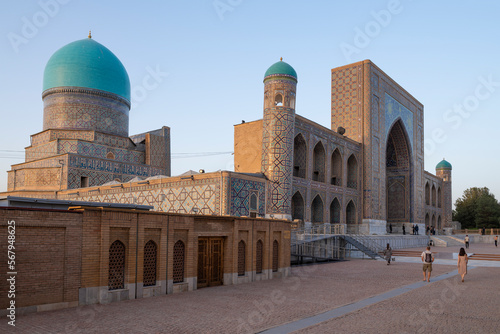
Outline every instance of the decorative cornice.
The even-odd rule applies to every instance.
[[[126,105],[130,109],[131,105],[130,101],[116,94],[96,89],[88,88],[76,87],[69,86],[65,87],[56,87],[45,90],[42,94],[42,100],[48,96],[53,94],[64,93],[76,93],[89,95],[94,96],[98,96],[112,99],[122,103]]]

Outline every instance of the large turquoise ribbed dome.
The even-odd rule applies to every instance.
[[[436,170],[441,169],[446,169],[450,170],[452,169],[452,165],[447,161],[444,159],[436,165]]]
[[[88,38],[70,43],[56,51],[49,60],[45,68],[43,82],[43,91],[52,88],[70,86],[96,89],[116,94],[130,101],[130,83],[128,75],[125,68],[118,58],[106,47],[90,38]]]
[[[276,75],[278,76],[280,75],[292,77],[296,80],[298,79],[296,71],[287,63],[280,60],[281,61],[274,63],[276,64],[271,65],[265,73],[264,79],[268,78],[267,77]]]

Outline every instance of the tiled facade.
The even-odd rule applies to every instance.
[[[42,132],[32,136],[31,146],[26,149],[26,162],[14,165],[8,175],[8,194],[20,196],[153,205],[155,210],[167,212],[280,218],[310,223],[346,224],[354,230],[364,233],[385,234],[389,222],[396,230],[404,224],[424,224],[436,216],[436,226],[446,227],[451,223],[451,169],[435,176],[424,172],[423,105],[369,60],[332,69],[331,110],[331,130],[296,114],[295,110],[297,77],[295,71],[286,63],[278,62],[264,79],[264,119],[235,126],[235,172],[220,172],[170,177],[170,131],[168,127],[128,137],[128,126],[121,119],[128,116],[128,102],[115,94],[91,90],[79,90],[72,87],[48,90],[44,95],[47,121]],[[425,185],[431,181],[441,192],[442,206],[425,205]],[[100,113],[111,107],[116,102],[117,121],[107,122]],[[70,114],[65,116],[55,111],[63,109],[66,102]],[[73,104],[82,102],[81,108],[74,112]],[[280,66],[290,72],[279,72]],[[103,186],[113,180],[115,185]],[[76,95],[83,98],[76,102]]]

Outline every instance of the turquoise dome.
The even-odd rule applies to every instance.
[[[441,169],[446,169],[450,170],[452,169],[452,165],[444,159],[436,165],[436,170]]]
[[[280,60],[281,61],[274,63],[276,64],[271,65],[265,73],[264,79],[265,79],[270,76],[276,75],[280,75],[292,77],[296,80],[298,79],[296,71],[287,63]]]
[[[118,58],[106,47],[90,38],[87,38],[70,43],[56,51],[49,60],[45,68],[43,82],[43,92],[51,88],[69,86],[96,89],[116,94],[130,101],[130,83],[128,75],[125,68]]]

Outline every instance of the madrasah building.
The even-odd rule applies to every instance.
[[[53,54],[45,68],[43,82],[43,130],[31,136],[30,146],[25,149],[25,162],[13,165],[8,173],[8,189],[1,196],[146,205],[153,206],[155,211],[209,215],[284,219],[306,224],[341,224],[349,231],[367,234],[385,234],[390,224],[396,233],[406,224],[407,232],[412,225],[435,227],[438,231],[451,226],[452,216],[451,181],[451,164],[444,160],[437,164],[435,175],[424,170],[424,109],[422,104],[372,62],[367,60],[331,69],[331,126],[327,128],[295,113],[298,77],[293,67],[281,60],[270,66],[264,74],[263,119],[234,125],[234,171],[191,172],[171,177],[170,128],[166,126],[141,134],[129,135],[130,83],[126,69],[112,52],[90,37],[64,46]]]

